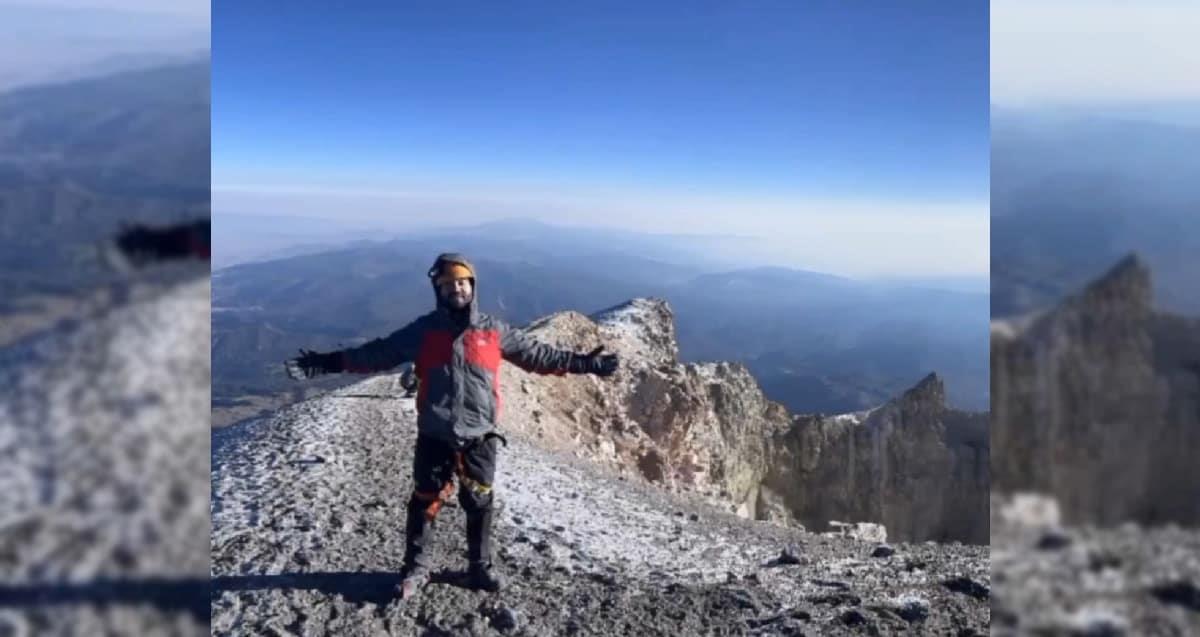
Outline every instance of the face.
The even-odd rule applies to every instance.
[[[438,284],[439,294],[444,302],[449,306],[455,309],[462,309],[468,306],[472,299],[473,290],[471,280],[466,278],[456,279]]]

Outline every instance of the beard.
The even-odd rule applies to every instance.
[[[451,308],[457,310],[462,310],[469,306],[472,299],[472,294],[468,293],[452,293],[444,296],[444,302]]]

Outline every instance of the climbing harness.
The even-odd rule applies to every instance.
[[[481,438],[471,442],[468,446],[454,452],[454,473],[458,478],[462,486],[478,495],[486,495],[492,491],[492,485],[473,479],[466,473],[464,463],[464,452],[473,445],[494,438],[499,439],[503,446],[507,448],[507,441],[501,434],[490,432]],[[440,491],[434,492],[414,492],[415,498],[428,503],[425,508],[425,517],[430,523],[434,520],[445,502],[453,492],[454,483],[452,478],[444,484]]]

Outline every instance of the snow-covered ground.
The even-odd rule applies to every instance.
[[[496,596],[454,586],[454,572],[466,567],[462,511],[452,505],[440,515],[432,556],[438,574],[426,594],[405,604],[392,598],[391,589],[402,559],[404,510],[409,494],[415,419],[413,401],[403,398],[395,376],[379,376],[286,409],[272,417],[215,433],[213,469],[214,634],[384,634],[487,634],[514,618],[517,634],[741,634],[755,629],[769,634],[853,632],[869,625],[885,633],[918,630],[986,631],[988,599],[957,592],[944,583],[962,576],[987,589],[987,547],[897,545],[895,556],[872,557],[875,544],[815,535],[739,518],[693,499],[597,470],[568,453],[550,452],[515,434],[501,451],[497,475],[496,560],[511,586]],[[785,548],[797,559],[775,562]]]
[[[209,472],[209,285],[207,275],[169,284],[132,282],[83,314],[0,351],[0,635],[81,634],[207,634],[208,500],[204,487]]]

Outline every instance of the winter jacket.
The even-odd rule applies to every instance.
[[[467,321],[457,320],[454,312],[438,301],[438,308],[387,336],[340,352],[343,372],[370,373],[385,371],[407,361],[415,361],[415,370],[419,383],[417,401],[419,433],[456,444],[480,437],[494,430],[501,408],[500,385],[501,360],[505,360],[529,372],[544,374],[566,374],[576,354],[540,343],[501,320],[478,311],[478,284],[476,280]]]

